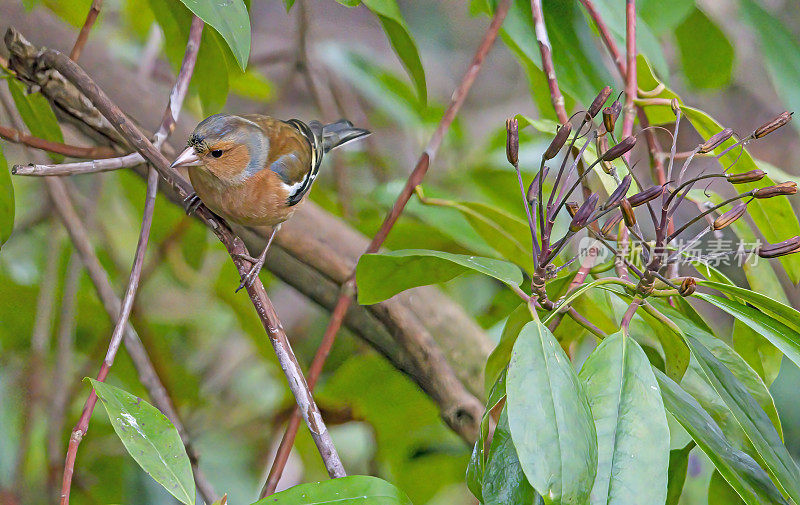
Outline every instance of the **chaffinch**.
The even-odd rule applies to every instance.
[[[188,146],[173,162],[172,167],[188,167],[189,178],[196,193],[187,198],[187,212],[191,213],[201,203],[223,218],[241,225],[273,227],[266,246],[258,258],[246,257],[254,265],[242,281],[238,289],[251,284],[264,264],[266,254],[281,223],[287,220],[308,193],[318,173],[323,156],[332,149],[368,135],[369,131],[354,127],[347,119],[324,125],[317,121],[306,123],[296,119],[285,121],[259,114],[240,115],[218,114],[207,118],[197,125],[188,142]]]

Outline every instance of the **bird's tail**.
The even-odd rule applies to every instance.
[[[343,119],[339,121],[322,126],[322,144],[324,152],[326,153],[333,149],[360,138],[370,135],[370,131],[363,129],[354,127],[350,121]]]

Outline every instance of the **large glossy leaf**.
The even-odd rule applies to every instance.
[[[13,231],[15,212],[15,202],[14,191],[7,163],[3,153],[2,144],[0,144],[0,248],[8,239]]]
[[[732,300],[712,295],[699,293],[695,296],[708,302],[731,314],[737,319],[759,333],[768,340],[796,364],[800,364],[800,333],[757,309],[742,304]]]
[[[180,0],[184,5],[207,24],[214,28],[226,41],[242,70],[246,68],[250,52],[251,38],[250,21],[246,6],[243,0],[223,0],[217,1],[195,0]]]
[[[376,477],[360,475],[355,475],[334,479],[314,483],[302,484],[274,494],[256,502],[252,505],[322,505],[326,504],[345,505],[413,505],[408,497],[400,490],[388,482]]]
[[[794,56],[800,53],[800,43],[787,27],[785,23],[765,10],[759,3],[752,0],[744,0],[740,3],[739,13],[741,17],[749,23],[760,39],[759,55],[763,61],[779,96],[787,107],[791,110],[800,110],[800,89],[796,86],[800,79],[800,59]],[[796,121],[792,123],[796,128],[800,128],[800,124]]]
[[[779,242],[791,236],[800,235],[800,221],[794,212],[789,201],[785,198],[756,199],[748,205],[748,211],[754,222],[767,241],[773,243]],[[723,126],[706,113],[698,109],[681,105],[682,112],[704,140],[722,130]],[[728,172],[733,173],[741,173],[760,168],[747,150],[737,148],[730,151],[720,158],[719,162],[726,168],[732,165]],[[654,76],[647,59],[640,55],[637,62],[637,68],[639,87],[646,91],[653,90],[662,83]],[[649,106],[644,109],[651,123],[660,124],[674,121],[674,115],[668,106]],[[795,284],[800,283],[800,258],[796,255],[790,255],[779,258],[790,278]],[[774,184],[772,179],[767,177],[756,183],[738,185],[737,190],[743,191]],[[667,88],[658,95],[659,98],[678,98],[676,94]],[[731,138],[715,150],[718,154],[735,143]]]
[[[694,337],[687,335],[686,341],[708,380],[720,396],[770,472],[787,494],[796,502],[800,502],[800,470],[783,444],[781,439],[772,422],[758,403],[731,371]]]
[[[118,388],[92,379],[88,379],[106,410],[113,427],[128,452],[144,470],[176,498],[187,505],[195,505],[195,487],[190,462],[177,430],[167,418],[157,409],[145,401]]]
[[[734,49],[723,31],[701,10],[696,8],[674,29],[683,72],[691,86],[700,89],[707,89],[720,88],[729,82],[732,74],[734,58]]]
[[[532,244],[530,230],[528,223],[502,210],[480,202],[456,202],[453,206],[461,213],[477,233],[503,257],[523,266],[528,270],[532,270],[532,259],[531,252]]]
[[[666,499],[670,441],[666,415],[658,386],[647,357],[634,339],[621,331],[605,338],[597,347],[582,366],[579,376],[584,384],[597,431],[598,459],[597,473],[590,497],[590,504],[662,503]]]
[[[23,84],[10,76],[7,80],[9,89],[18,112],[32,135],[37,137],[56,142],[63,142],[63,135],[57,119],[47,99],[40,93],[27,93]],[[56,154],[49,155],[56,162],[62,161],[64,156]]]
[[[594,423],[586,395],[570,361],[550,331],[538,321],[532,321],[523,328],[515,344],[509,367],[506,387],[509,424],[521,465],[528,480],[548,504],[576,505],[585,503],[589,496],[597,469],[597,441]]]
[[[371,304],[379,302],[410,288],[444,282],[471,270],[493,277],[510,286],[519,286],[523,279],[522,274],[518,267],[510,263],[496,259],[471,256],[428,250],[411,249],[377,254],[366,254],[360,258],[356,271],[359,304]]]
[[[482,501],[484,480],[488,452],[487,441],[492,413],[497,408],[501,408],[501,402],[504,402],[506,397],[506,375],[504,369],[493,385],[487,396],[486,408],[481,421],[479,435],[473,449],[467,469],[466,478],[468,487],[475,497]]]
[[[732,446],[714,420],[700,405],[696,400],[662,372],[654,368],[654,373],[659,383],[665,407],[686,430],[714,464],[717,469],[748,505],[788,504],[765,472],[751,456]]]
[[[483,505],[532,504],[538,497],[525,475],[520,464],[518,455],[512,439],[508,423],[507,412],[504,408],[493,435],[491,446],[487,461],[483,482]]]

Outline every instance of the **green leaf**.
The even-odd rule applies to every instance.
[[[471,270],[493,277],[510,286],[519,286],[523,280],[522,274],[517,266],[507,262],[495,259],[449,253],[438,251],[415,249],[410,249],[377,254],[365,254],[360,258],[356,271],[358,290],[358,299],[360,304],[373,304],[391,297],[398,293],[414,287],[445,282]]]
[[[485,371],[485,387],[487,392],[492,388],[507,366],[511,357],[513,347],[521,330],[526,324],[532,320],[531,312],[526,303],[521,303],[508,316],[499,341],[489,356],[487,360]]]
[[[254,503],[253,505],[267,505],[271,504],[286,505],[305,505],[309,504],[320,505],[328,504],[345,505],[413,505],[408,497],[400,490],[386,481],[376,477],[360,475],[355,475],[313,483],[301,484],[275,494]]]
[[[743,505],[744,503],[736,492],[721,475],[717,470],[712,473],[708,491],[708,505]]]
[[[732,414],[773,476],[788,495],[796,502],[800,502],[800,470],[783,444],[779,434],[765,412],[734,374],[726,367],[704,346],[692,336],[686,335],[686,341],[708,380],[730,410]]]
[[[579,377],[583,381],[597,432],[598,457],[597,472],[591,494],[590,504],[663,503],[666,497],[668,476],[670,438],[666,415],[658,386],[647,357],[636,341],[621,331],[605,338],[597,347],[582,366]]]
[[[656,35],[660,36],[670,31],[683,21],[692,11],[695,4],[694,0],[674,0],[670,2],[665,2],[662,0],[644,0],[637,2],[636,6],[638,15],[647,23]]]
[[[251,43],[251,32],[249,16],[243,0],[220,0],[216,1],[198,0],[180,0],[184,5],[207,24],[214,28],[225,40],[230,48],[240,68],[244,71],[248,61]]]
[[[63,142],[63,135],[57,119],[47,99],[39,93],[27,93],[23,84],[11,76],[7,80],[13,100],[22,119],[32,135],[47,140],[55,142]],[[56,154],[49,154],[55,163],[63,161],[64,156]]]
[[[687,474],[689,454],[696,445],[695,441],[690,441],[685,447],[670,451],[668,477],[667,493],[665,505],[678,505],[686,478]]]
[[[783,21],[770,14],[757,3],[752,0],[743,0],[740,4],[739,14],[752,26],[760,41],[759,57],[763,59],[766,69],[779,96],[789,110],[800,110],[800,89],[796,86],[800,79],[800,60],[795,55],[800,54],[800,44]],[[796,129],[800,129],[800,124],[796,121],[792,123]]]
[[[195,486],[190,462],[178,432],[166,416],[147,402],[116,387],[87,377],[107,412],[112,426],[128,452],[140,466],[146,472],[182,503],[195,505]]]
[[[288,13],[291,9],[293,6],[295,2],[295,0],[283,0],[284,5],[287,12]]]
[[[517,217],[493,206],[477,202],[458,202],[453,205],[464,217],[479,235],[504,258],[521,265],[528,271],[532,270],[532,259],[531,250],[532,244],[530,230],[528,223]]]
[[[796,364],[800,364],[800,333],[771,317],[756,309],[729,299],[705,294],[699,293],[694,296],[706,301],[729,313],[735,318],[750,327],[768,340]]]
[[[427,103],[427,90],[425,73],[415,41],[408,28],[395,0],[362,0],[363,4],[373,12],[379,19],[394,51],[397,55],[415,86],[419,103],[424,107]]]
[[[514,445],[508,423],[507,409],[504,408],[494,432],[483,481],[483,505],[532,504],[538,496],[526,478],[519,461],[518,455]]]
[[[654,368],[654,373],[659,383],[665,407],[686,430],[714,464],[717,469],[748,505],[788,504],[765,472],[752,457],[731,445],[715,421],[700,405],[696,400],[662,372]]]
[[[691,86],[698,89],[712,89],[724,87],[731,80],[734,58],[734,49],[724,33],[702,10],[695,8],[675,30],[675,34],[683,72]]]
[[[7,163],[3,153],[2,143],[0,145],[0,247],[7,241],[13,231],[15,212],[15,202],[14,189]]]
[[[792,328],[796,331],[800,331],[800,312],[790,306],[755,291],[743,288],[730,284],[725,284],[718,282],[700,280],[697,284],[717,290],[735,299],[743,301],[751,304],[762,310],[774,318],[779,320]]]
[[[594,423],[586,395],[568,357],[547,327],[537,321],[532,321],[523,328],[514,346],[506,383],[509,426],[522,468],[529,481],[547,504],[579,505],[587,502],[597,470],[597,440]]]
[[[489,447],[486,447],[486,442],[489,432],[492,411],[506,398],[506,375],[504,369],[492,386],[491,390],[487,396],[486,408],[481,421],[478,439],[475,443],[467,469],[467,473],[466,478],[468,487],[475,497],[482,501],[483,499],[483,492],[484,478]]]

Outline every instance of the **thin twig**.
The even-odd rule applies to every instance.
[[[97,158],[110,158],[118,155],[116,151],[106,146],[89,147],[75,146],[63,143],[50,141],[33,136],[15,129],[0,125],[0,137],[11,142],[23,144],[30,147],[74,158],[82,158],[86,159]]]
[[[405,185],[379,230],[373,238],[364,254],[377,252],[402,213],[407,203],[427,172],[431,161],[435,156],[444,136],[461,107],[482,66],[483,61],[496,40],[500,28],[509,10],[511,0],[504,0],[498,5],[493,18],[478,48],[468,69],[453,94],[449,105]],[[311,387],[316,383],[354,296],[356,287],[353,273],[344,284],[319,347],[312,361],[308,376]],[[274,492],[290,453],[300,422],[296,409],[288,424],[272,465],[267,481],[262,489],[261,496],[266,496]]]
[[[627,62],[626,66],[625,93],[625,102],[623,113],[622,139],[629,136],[633,133],[633,124],[636,113],[633,103],[637,96],[636,55],[636,13],[635,0],[626,0],[626,54]],[[630,159],[630,150],[626,155],[626,160]]]
[[[103,2],[102,0],[93,0],[86,18],[75,43],[70,53],[70,59],[77,62],[88,39],[89,34],[101,10]]]
[[[144,159],[140,153],[136,152],[121,157],[102,159],[98,159],[82,162],[55,164],[40,164],[14,165],[11,170],[12,174],[24,176],[51,176],[74,175],[105,172],[125,168],[129,168],[144,163]]]

